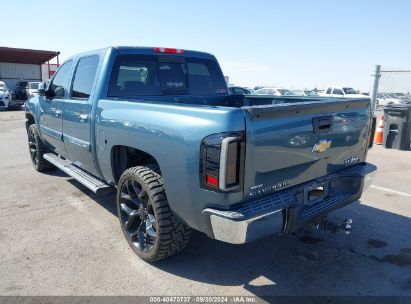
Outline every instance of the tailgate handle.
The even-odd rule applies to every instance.
[[[330,117],[321,117],[317,118],[314,118],[313,121],[313,129],[314,133],[327,133],[331,131],[332,127],[332,118]]]

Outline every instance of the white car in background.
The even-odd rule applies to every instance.
[[[283,96],[291,96],[293,95],[293,91],[286,89],[278,87],[263,87],[265,88],[258,89],[256,92],[257,94],[262,95],[266,95]]]
[[[0,109],[8,109],[12,104],[12,95],[10,90],[9,90],[4,82],[0,81]]]
[[[385,93],[378,93],[377,96],[376,104],[376,108],[380,108],[391,105],[392,104],[399,104],[404,103],[403,100],[402,100],[393,94]]]
[[[359,91],[347,86],[328,86],[325,92],[320,94],[322,96],[333,97],[337,97],[356,98],[363,98],[366,96],[362,94],[361,95]]]

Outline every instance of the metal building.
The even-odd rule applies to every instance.
[[[50,51],[14,48],[4,47],[0,47],[0,81],[4,81],[9,89],[14,89],[17,82],[21,80],[32,81],[45,81],[50,77],[51,73],[49,66],[50,66],[50,60],[57,57],[57,65],[59,64],[58,60],[59,51]],[[42,74],[42,66],[45,62],[48,66],[48,76],[45,80]]]

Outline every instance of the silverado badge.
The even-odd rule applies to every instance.
[[[321,140],[313,146],[312,152],[319,153],[321,153],[325,151],[331,147],[332,140]]]
[[[360,161],[361,160],[357,157],[353,156],[352,157],[346,160],[344,160],[344,164],[347,165],[354,163],[356,163]]]

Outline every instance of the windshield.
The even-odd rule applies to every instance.
[[[276,89],[281,95],[290,96],[290,95],[294,95],[294,92],[290,90],[284,89]]]
[[[354,90],[353,88],[345,87],[346,88],[342,88],[345,94],[358,94],[358,91]]]
[[[26,87],[28,83],[26,82],[19,82],[15,85],[18,87],[19,87],[23,88]]]
[[[309,96],[319,96],[319,94],[314,91],[305,91],[306,95]]]
[[[4,84],[0,84],[0,89],[1,91],[5,91],[6,90],[6,86]]]
[[[229,87],[229,90],[230,94],[237,95],[235,94],[242,95],[256,95],[257,93],[253,90],[248,88],[238,87]]]
[[[304,91],[294,90],[293,92],[292,90],[292,95],[297,96],[307,96],[305,92]]]
[[[39,83],[37,82],[32,82],[34,83],[30,83],[29,86],[30,89],[38,89]]]
[[[148,55],[119,55],[114,64],[110,81],[108,93],[108,97],[121,97],[171,95],[197,95],[220,94],[227,94],[227,88],[225,80],[221,71],[217,63],[213,60],[188,57],[184,57]]]

